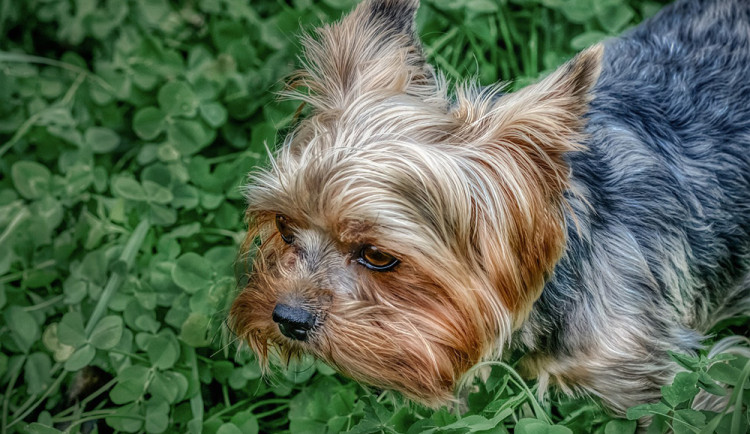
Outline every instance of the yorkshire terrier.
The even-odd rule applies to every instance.
[[[460,379],[479,361],[499,359],[510,350],[524,353],[519,365],[545,388],[548,384],[597,396],[618,414],[636,404],[658,399],[660,386],[669,383],[679,368],[667,352],[691,353],[700,348],[706,332],[717,319],[750,312],[750,3],[745,0],[681,0],[623,36],[589,48],[539,82],[513,93],[471,82],[450,86],[427,62],[414,28],[418,0],[366,0],[345,18],[304,39],[303,69],[295,76],[289,93],[312,108],[287,137],[269,168],[252,174],[247,190],[249,231],[243,250],[254,257],[247,281],[230,310],[230,325],[266,365],[272,353],[283,359],[310,353],[358,382],[401,392],[407,397],[433,407],[450,401]]]

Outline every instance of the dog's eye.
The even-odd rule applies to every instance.
[[[369,269],[376,271],[386,271],[391,269],[400,262],[393,256],[380,250],[376,247],[372,245],[365,245],[360,249],[357,261]]]
[[[279,214],[277,214],[275,219],[277,228],[282,238],[287,244],[291,244],[294,240],[294,235],[288,220],[286,216]]]

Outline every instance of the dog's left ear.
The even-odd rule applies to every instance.
[[[578,149],[589,101],[592,97],[591,90],[599,77],[603,46],[597,45],[587,49],[543,79],[516,92],[498,96],[492,92],[464,90],[457,93],[457,103],[451,113],[458,122],[456,134],[483,150],[490,161],[497,155],[516,155],[522,159],[530,159],[537,174],[542,176],[539,187],[547,193],[558,194],[566,187],[568,169],[563,159],[565,153]]]
[[[481,266],[498,291],[498,295],[513,314],[514,324],[520,324],[541,292],[546,277],[550,274],[563,251],[565,240],[564,201],[563,194],[569,186],[569,168],[564,157],[567,152],[581,149],[585,116],[591,96],[591,90],[598,79],[603,48],[596,46],[583,52],[544,79],[519,91],[501,96],[479,89],[458,91],[456,106],[452,113],[458,123],[453,135],[465,141],[467,176],[475,187],[473,200],[475,225],[474,243]]]
[[[304,38],[304,68],[297,76],[294,84],[301,85],[309,90],[308,98],[303,98],[319,109],[341,108],[365,93],[375,91],[387,96],[388,92],[409,94],[425,98],[430,98],[435,88],[432,68],[427,64],[416,32],[414,19],[419,4],[418,0],[366,0],[338,23],[318,29],[317,36]]]

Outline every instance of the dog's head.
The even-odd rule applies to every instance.
[[[462,374],[483,358],[497,357],[511,333],[525,318],[564,247],[563,195],[569,174],[563,156],[577,147],[590,88],[598,76],[601,49],[588,50],[537,84],[511,94],[473,84],[457,86],[454,97],[447,96],[446,83],[426,62],[414,28],[416,0],[368,0],[337,24],[319,29],[316,35],[305,39],[304,69],[294,77],[295,96],[312,106],[311,114],[287,137],[269,169],[253,174],[247,192],[250,230],[244,247],[255,252],[249,282],[236,299],[229,314],[231,327],[267,363],[270,352],[276,351],[283,360],[306,352],[320,358],[346,375],[364,383],[395,390],[429,406],[445,403]]]

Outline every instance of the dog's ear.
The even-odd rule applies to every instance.
[[[603,47],[596,45],[582,52],[542,80],[515,92],[502,95],[483,89],[458,89],[457,101],[452,113],[458,123],[455,133],[465,141],[481,149],[485,158],[490,162],[497,157],[504,158],[509,155],[516,155],[529,160],[540,181],[539,187],[546,194],[556,195],[567,187],[568,169],[563,158],[564,153],[579,149],[585,122],[584,116],[591,98],[591,89],[598,79]]]
[[[504,302],[513,313],[516,321],[522,321],[539,294],[544,282],[562,253],[565,240],[565,223],[563,215],[563,193],[568,188],[569,168],[564,158],[565,153],[581,148],[586,113],[591,96],[591,89],[598,79],[603,48],[596,46],[585,51],[544,79],[517,92],[500,96],[496,92],[459,90],[454,116],[459,121],[454,134],[466,142],[468,175],[474,182],[475,247],[482,262],[481,267],[495,283]]]
[[[415,28],[415,15],[419,4],[418,0],[368,0],[358,5],[356,9],[338,23],[318,29],[317,34],[304,39],[304,69],[298,73],[293,83],[306,89],[307,94],[302,97],[319,109],[341,108],[367,92],[376,91],[386,95],[390,92],[403,93],[429,98],[434,91],[434,75],[431,67],[426,63]]]

